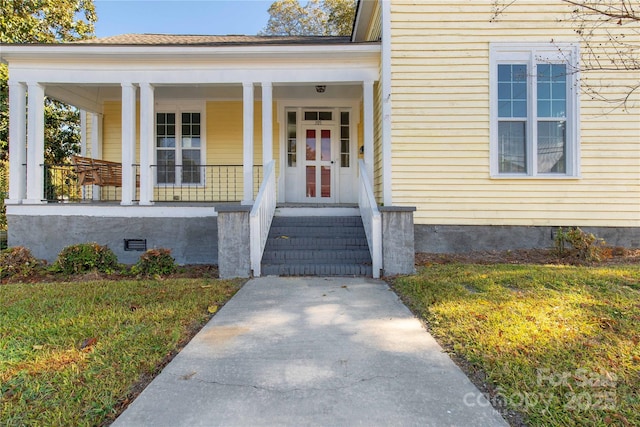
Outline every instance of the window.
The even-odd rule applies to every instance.
[[[530,177],[578,176],[578,126],[577,49],[574,45],[542,44],[523,44],[519,45],[496,43],[491,45],[490,57],[491,67],[490,77],[491,103],[491,176]]]
[[[288,111],[287,114],[287,167],[296,167],[297,163],[297,155],[296,151],[297,147],[297,115],[295,111]]]
[[[332,121],[333,119],[333,115],[331,111],[305,111],[304,114],[304,120],[307,121]]]
[[[340,114],[340,164],[342,168],[350,167],[350,136],[349,115],[350,115],[348,111],[341,111]]]
[[[156,179],[158,184],[203,184],[202,167],[202,156],[203,142],[201,113],[194,111],[178,112],[157,112],[156,117],[156,160],[157,168]]]

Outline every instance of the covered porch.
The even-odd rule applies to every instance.
[[[374,85],[378,76],[379,48],[377,44],[282,45],[274,46],[212,46],[175,50],[176,46],[111,46],[76,44],[61,46],[11,46],[2,55],[10,64],[10,187],[7,205],[32,205],[82,202],[87,203],[118,202],[123,206],[148,206],[158,202],[234,202],[252,205],[264,176],[264,166],[275,162],[277,202],[357,203],[358,159],[364,160],[372,177],[374,158]],[[44,162],[44,96],[66,102],[82,111],[82,147],[79,157],[96,163],[93,170],[81,169],[74,157],[56,165]],[[36,61],[49,60],[49,68],[33,66]],[[117,179],[111,179],[112,168],[117,170]],[[103,179],[108,167],[109,179]]]
[[[345,39],[268,44],[154,45],[149,46],[82,43],[52,46],[9,46],[2,56],[10,66],[10,186],[7,206],[10,244],[30,246],[36,256],[51,260],[65,245],[92,240],[111,246],[122,262],[135,262],[141,247],[168,247],[180,263],[233,263],[229,276],[260,275],[260,261],[277,203],[302,203],[308,205],[359,205],[374,262],[373,275],[377,277],[382,267],[381,221],[373,191],[374,150],[374,88],[379,75],[380,48],[377,43],[354,44]],[[44,96],[71,104],[82,111],[82,149],[80,155],[55,166],[44,161]],[[238,236],[243,238],[241,246],[248,252],[238,251]],[[229,253],[240,254],[229,262]],[[250,268],[236,268],[249,262]]]

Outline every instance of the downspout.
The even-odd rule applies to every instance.
[[[391,98],[392,89],[391,80],[391,0],[381,0],[381,21],[382,26],[381,43],[381,71],[382,99],[382,179],[383,204],[386,206],[392,206],[393,202],[392,191],[392,167],[391,126],[392,109]]]

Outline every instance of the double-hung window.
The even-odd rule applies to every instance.
[[[578,102],[578,49],[572,44],[517,44],[494,43],[490,49],[491,143],[491,176],[499,177],[573,177],[578,175],[578,123],[579,119]]]
[[[203,184],[204,175],[202,161],[204,143],[202,117],[201,111],[185,110],[177,112],[157,112],[156,117],[156,163],[157,167],[156,178],[157,184]]]

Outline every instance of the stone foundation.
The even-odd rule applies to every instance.
[[[218,264],[218,242],[217,217],[174,218],[168,217],[149,217],[139,218],[53,215],[33,216],[8,215],[8,245],[13,246],[24,246],[30,249],[36,258],[54,262],[58,254],[64,247],[74,244],[92,242],[108,246],[118,257],[120,263],[135,264],[143,251],[124,251],[124,239],[146,239],[147,248],[168,248],[178,264]]]
[[[458,253],[493,250],[497,251],[521,249],[537,249],[554,247],[554,240],[558,227],[554,226],[468,226],[446,225],[415,225],[415,252],[444,253]],[[608,245],[632,248],[640,247],[640,227],[579,227],[583,230],[605,240]]]

